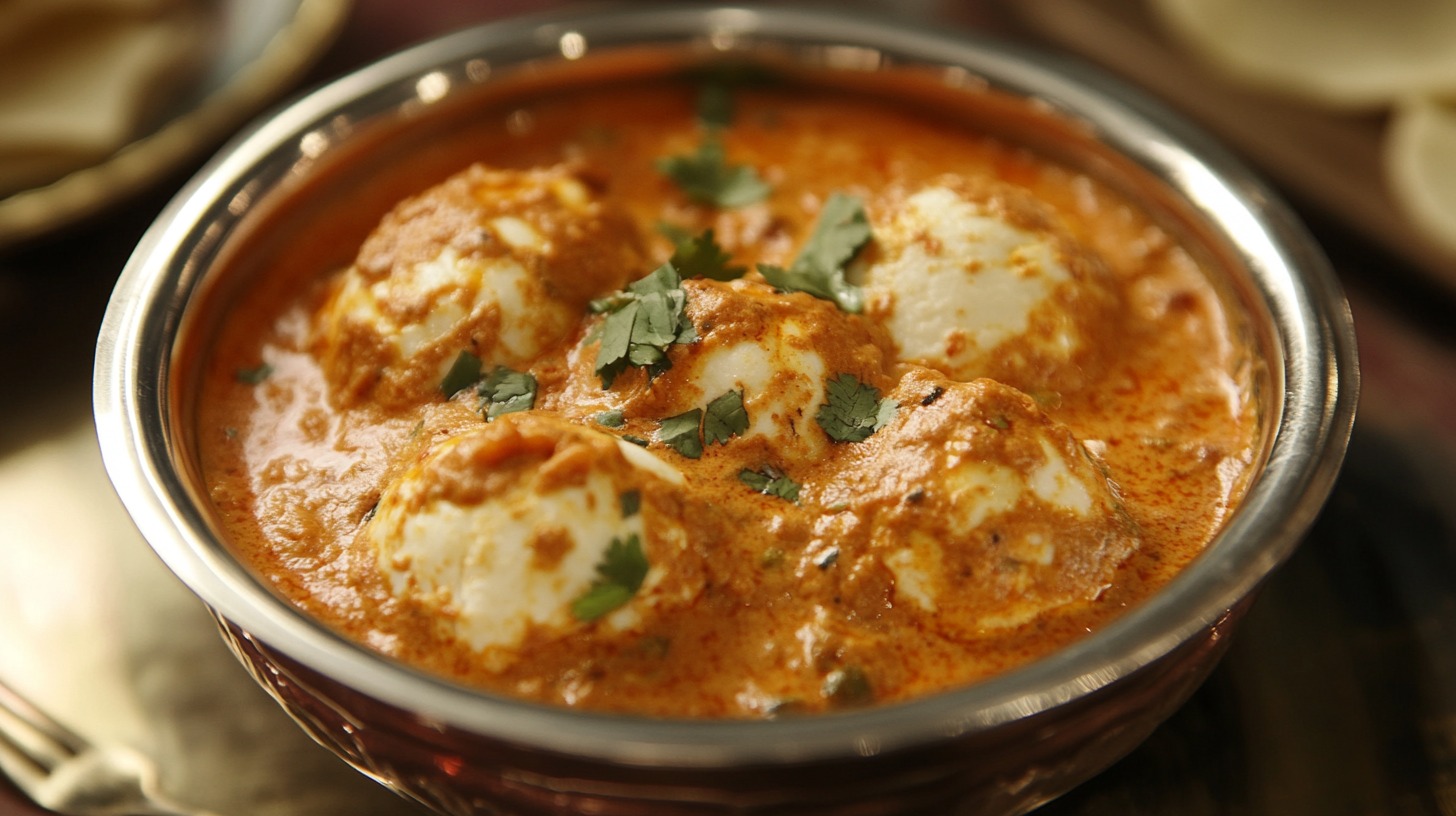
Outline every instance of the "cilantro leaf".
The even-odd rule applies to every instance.
[[[770,284],[783,291],[801,291],[836,303],[844,312],[857,313],[863,310],[864,300],[863,289],[847,282],[844,266],[873,236],[860,199],[835,192],[825,203],[812,234],[796,259],[787,269],[759,263],[758,270]]]
[[[857,442],[865,440],[888,421],[899,406],[897,402],[888,398],[882,399],[879,390],[869,384],[863,384],[852,374],[840,374],[827,383],[825,400],[816,414],[816,421],[831,438],[837,441]]]
[[[696,459],[702,457],[703,445],[700,430],[703,413],[702,409],[695,408],[681,414],[661,420],[656,438],[687,458]]]
[[[749,428],[749,421],[741,391],[728,391],[715,399],[708,404],[704,413],[703,424],[703,435],[706,444],[725,443],[732,437],[744,433]]]
[[[675,246],[682,243],[690,240],[694,237],[692,232],[686,227],[666,221],[660,221],[655,224],[655,230],[674,244]]]
[[[587,591],[573,601],[571,611],[577,619],[585,622],[595,620],[626,604],[638,591],[649,569],[649,563],[642,548],[639,536],[633,532],[624,540],[614,536],[596,567],[597,577]]]
[[[721,82],[709,82],[702,87],[697,100],[696,113],[698,120],[705,126],[711,128],[727,128],[731,123],[734,111],[734,103],[729,87]]]
[[[442,380],[440,386],[441,391],[447,399],[453,397],[456,393],[477,383],[481,377],[482,369],[482,361],[478,356],[468,351],[461,350]]]
[[[239,382],[251,385],[259,385],[268,379],[272,374],[274,370],[273,366],[266,361],[253,368],[249,369],[239,369],[235,371],[235,378]]]
[[[498,366],[477,385],[477,394],[481,398],[479,408],[488,420],[494,419],[503,414],[532,409],[537,389],[537,382],[534,376],[528,372],[518,372],[504,366]]]
[[[839,707],[852,707],[866,705],[874,700],[874,690],[868,675],[858,666],[850,665],[830,672],[826,677],[821,687],[821,693],[832,706]]]
[[[624,492],[619,495],[620,510],[623,518],[629,518],[638,513],[641,505],[641,493],[637,490],[630,490]]]
[[[605,388],[609,388],[617,375],[630,366],[645,367],[657,373],[671,366],[666,354],[667,347],[675,343],[688,343],[697,340],[697,334],[686,314],[686,294],[681,287],[681,278],[669,262],[615,295],[593,301],[592,310],[607,315],[596,334],[599,345],[594,368]]]
[[[771,466],[766,466],[760,470],[742,469],[738,475],[739,480],[759,493],[780,498],[797,504],[801,485],[793,480],[777,469]]]
[[[675,182],[690,199],[698,203],[723,208],[736,208],[759,202],[770,194],[772,188],[761,179],[755,169],[746,165],[731,165],[727,163],[721,137],[715,132],[709,132],[695,153],[662,158],[657,163],[658,170]]]
[[[714,231],[710,228],[696,236],[671,236],[676,246],[670,262],[685,278],[699,277],[720,281],[727,281],[742,277],[746,271],[746,267],[730,265],[732,258],[715,240]]]
[[[605,427],[616,428],[622,427],[625,423],[623,412],[618,409],[604,411],[597,414],[593,418],[596,423]]]

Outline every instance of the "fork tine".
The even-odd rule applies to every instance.
[[[49,769],[36,760],[29,749],[25,748],[10,736],[9,732],[11,727],[9,722],[0,720],[0,773],[11,780],[23,790],[31,790],[49,775]]]
[[[47,772],[63,761],[78,754],[88,746],[87,741],[46,714],[0,679],[0,742],[7,746],[10,753]]]

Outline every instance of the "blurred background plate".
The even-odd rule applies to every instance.
[[[0,198],[0,247],[16,244],[71,224],[139,192],[208,151],[279,94],[293,85],[333,41],[349,10],[350,0],[212,0],[193,12],[217,17],[204,22],[203,30],[216,33],[215,38],[199,43],[196,69],[182,62],[181,70],[197,72],[196,80],[177,83],[177,96],[162,103],[161,111],[142,132],[100,161],[76,168],[56,179]],[[76,19],[49,24],[52,30],[83,26],[96,18],[96,9],[88,6],[69,11],[43,7],[28,16],[74,14]],[[18,3],[5,11],[19,18],[7,22],[18,29],[25,21]],[[19,69],[9,60],[22,60],[14,52],[0,59],[4,71]],[[23,36],[25,32],[16,30],[7,33]]]

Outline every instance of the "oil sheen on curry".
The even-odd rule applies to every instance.
[[[1145,599],[1199,553],[1239,500],[1260,453],[1246,326],[1190,252],[1148,215],[1095,179],[955,121],[842,90],[659,81],[593,92],[563,90],[486,114],[464,148],[451,147],[452,175],[424,179],[348,251],[352,262],[236,310],[206,371],[198,430],[207,485],[237,551],[291,602],[373,650],[460,682],[549,704],[666,716],[771,717],[898,701],[977,681],[1048,655]]]

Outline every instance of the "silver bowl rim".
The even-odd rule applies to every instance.
[[[1328,495],[1348,443],[1359,385],[1353,327],[1341,289],[1318,246],[1279,198],[1247,167],[1167,107],[1089,65],[973,31],[954,31],[857,12],[793,7],[678,4],[566,10],[479,25],[415,46],[343,77],[266,116],[234,139],[177,194],[142,239],[118,280],[98,337],[93,406],[105,468],[132,518],[161,559],[210,609],[263,643],[331,679],[428,721],[539,750],[625,765],[712,768],[814,761],[889,751],[995,729],[1084,697],[1149,665],[1220,619],[1289,556]],[[194,502],[200,501],[171,462],[179,446],[166,404],[174,339],[209,259],[248,206],[235,203],[262,166],[297,162],[305,135],[326,129],[333,116],[369,109],[382,116],[417,95],[420,78],[439,73],[457,77],[472,58],[504,64],[560,54],[564,34],[591,48],[658,42],[694,42],[716,33],[749,42],[803,46],[847,44],[873,49],[898,62],[961,67],[998,89],[1035,98],[1081,124],[1183,195],[1234,246],[1271,314],[1281,361],[1273,361],[1278,419],[1266,466],[1232,519],[1199,558],[1156,595],[1103,629],[1038,662],[980,683],[908,702],[812,717],[750,722],[657,719],[566,710],[483,693],[400,665],[343,638],[279,599],[231,557]]]

